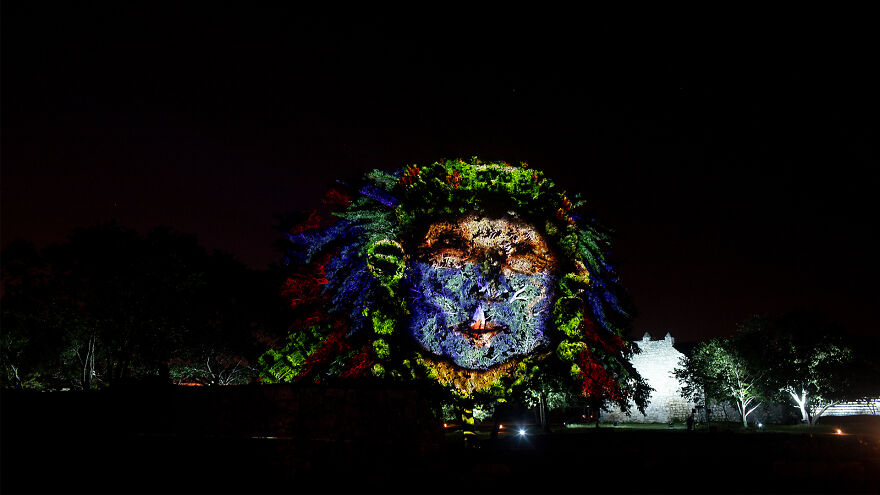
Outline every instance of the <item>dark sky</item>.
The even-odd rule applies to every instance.
[[[753,314],[807,308],[825,311],[859,335],[876,335],[878,256],[876,209],[878,116],[877,40],[869,27],[822,18],[805,22],[784,18],[762,22],[711,15],[699,23],[558,12],[480,15],[411,12],[394,15],[304,16],[297,9],[232,7],[198,9],[159,3],[67,6],[3,2],[2,23],[2,243],[21,236],[42,245],[64,239],[72,228],[112,219],[143,232],[160,223],[197,236],[207,247],[232,253],[254,268],[263,268],[280,257],[274,249],[273,213],[313,207],[333,180],[370,170],[458,157],[526,161],[590,200],[597,217],[616,230],[615,261],[639,311],[635,329],[660,337],[668,331],[683,342],[733,332],[736,323]]]

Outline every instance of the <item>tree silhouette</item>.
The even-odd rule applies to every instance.
[[[690,356],[682,357],[679,364],[673,373],[682,384],[682,396],[695,402],[708,397],[717,401],[727,401],[737,406],[744,428],[748,426],[748,416],[757,409],[765,395],[762,369],[748,359],[739,347],[736,339],[712,339],[712,340],[698,344]]]
[[[142,236],[132,230],[109,223],[74,230],[67,242],[53,245],[39,251],[24,241],[11,243],[3,253],[3,296],[2,303],[4,387],[73,388],[85,389],[149,377],[169,378],[169,367],[189,362],[202,363],[224,375],[221,363],[235,356],[238,367],[236,375],[241,376],[254,354],[254,333],[265,328],[273,313],[271,303],[276,289],[270,286],[266,273],[250,270],[231,257],[218,253],[210,254],[192,237],[161,226]]]
[[[800,411],[803,422],[813,424],[832,406],[843,401],[855,400],[861,398],[858,390],[852,386],[858,375],[851,346],[847,345],[842,328],[823,315],[806,312],[794,312],[778,316],[755,316],[742,325],[742,348],[764,366],[767,386],[785,400],[791,400]]]

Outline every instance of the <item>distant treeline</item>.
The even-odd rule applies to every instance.
[[[252,270],[230,255],[218,252],[210,253],[193,237],[161,226],[144,235],[112,223],[74,230],[67,241],[39,249],[25,240],[13,240],[2,252],[2,332],[0,350],[2,387],[50,390],[87,390],[115,384],[152,380],[179,383],[216,384],[245,384],[255,376],[252,363],[270,345],[274,334],[287,332],[279,294],[280,268]]]

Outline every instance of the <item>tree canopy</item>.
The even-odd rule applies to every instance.
[[[876,399],[880,394],[880,367],[872,350],[877,345],[860,345],[845,333],[844,329],[822,314],[811,312],[792,312],[780,315],[757,315],[741,323],[733,337],[715,339],[698,344],[690,355],[682,359],[674,374],[682,383],[681,395],[697,402],[709,399],[716,402],[727,402],[735,405],[745,426],[749,415],[762,403],[772,402],[791,403],[799,410],[803,422],[813,424],[831,407],[839,403]]]
[[[865,391],[854,387],[858,375],[854,352],[848,344],[843,329],[824,315],[808,312],[792,312],[778,316],[756,316],[741,324],[741,346],[765,369],[767,387],[777,392],[779,398],[792,401],[800,411],[803,421],[812,424],[831,406],[840,402],[863,399]]]
[[[683,357],[673,373],[682,384],[682,396],[696,402],[709,398],[715,401],[727,401],[737,406],[743,426],[748,426],[748,416],[758,408],[765,395],[763,370],[747,358],[735,339],[716,338],[704,343],[698,344],[691,355]]]
[[[237,367],[236,375],[246,383],[244,371],[254,359],[254,334],[267,326],[272,310],[274,288],[265,275],[248,269],[232,257],[219,253],[209,254],[193,237],[160,226],[143,236],[132,230],[110,223],[75,230],[66,242],[38,250],[26,241],[14,241],[3,251],[2,262],[3,387],[58,389],[67,388],[86,389],[152,376],[186,381],[230,383],[228,367]]]

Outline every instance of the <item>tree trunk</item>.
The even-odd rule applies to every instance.
[[[754,406],[750,409],[746,410],[750,402],[751,401],[743,403],[743,409],[742,407],[743,415],[743,421],[744,427],[748,427],[747,420],[747,416],[756,410],[761,404],[761,402],[759,402]]]
[[[826,411],[831,407],[838,403],[837,401],[831,401],[831,402],[817,410],[816,414],[811,414],[810,419],[810,424],[815,425],[819,418],[823,416]]]
[[[600,422],[601,408],[602,402],[599,400],[593,400],[591,408],[592,409],[591,414],[594,415],[595,423],[595,428],[600,428]]]
[[[475,425],[473,415],[473,401],[466,401],[462,403],[461,415],[464,446],[466,448],[476,447],[476,438]]]
[[[704,388],[704,397],[705,395],[704,403],[705,407],[706,425],[706,430],[710,430],[711,415],[710,406],[710,400],[708,394],[708,390]]]
[[[95,346],[95,336],[91,335],[87,341],[85,357],[82,360],[82,386],[83,390],[90,390],[91,388],[92,378],[94,374],[94,366],[95,358],[94,360]]]
[[[21,378],[20,378],[18,370],[14,365],[10,364],[11,369],[13,370],[13,374],[17,384],[17,388],[19,389],[23,389],[23,384]]]
[[[539,404],[538,408],[539,414],[539,424],[543,432],[548,430],[547,410],[545,395],[541,394],[539,397]]]
[[[802,415],[802,423],[812,424],[806,405],[807,399],[806,395],[806,391],[802,391],[802,395],[799,396],[793,389],[788,389],[787,391],[796,403]]]

